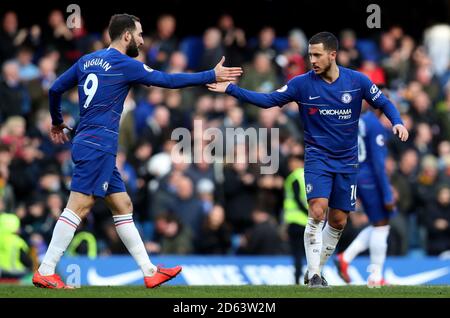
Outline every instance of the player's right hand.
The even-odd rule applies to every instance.
[[[63,144],[69,140],[68,136],[65,134],[64,129],[72,130],[72,128],[68,126],[64,123],[63,123],[59,125],[53,125],[50,132],[50,136],[53,143],[58,144]]]
[[[396,136],[398,133],[398,138],[399,136],[400,140],[404,142],[408,140],[409,135],[408,131],[403,125],[399,124],[398,124],[393,127],[393,132]]]
[[[243,71],[241,67],[224,67],[223,64],[225,60],[225,57],[223,56],[219,63],[216,65],[214,69],[216,78],[216,82],[223,82],[232,81],[236,80],[236,78],[242,75]]]

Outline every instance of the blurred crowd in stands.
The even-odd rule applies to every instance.
[[[241,105],[234,97],[209,93],[204,87],[175,90],[138,86],[131,89],[125,103],[121,120],[120,143],[117,164],[134,204],[134,217],[149,252],[164,254],[289,254],[287,236],[282,215],[284,181],[288,173],[287,160],[291,155],[301,156],[303,152],[303,130],[296,103],[264,110],[248,105]],[[430,255],[438,255],[450,249],[450,24],[429,26],[420,39],[413,38],[400,26],[383,29],[372,38],[362,39],[349,28],[337,34],[340,41],[338,64],[363,72],[387,92],[400,111],[411,136],[406,144],[392,137],[389,144],[390,155],[386,167],[393,185],[399,213],[392,219],[388,255],[405,255],[414,249]],[[48,24],[23,28],[20,16],[10,11],[0,17],[0,212],[16,214],[20,221],[20,236],[40,255],[45,252],[55,223],[68,198],[72,168],[70,143],[58,146],[52,144],[48,135],[51,125],[48,103],[48,90],[56,78],[84,54],[107,47],[109,40],[106,29],[101,33],[86,28],[68,29],[63,12],[56,10],[49,13]],[[216,25],[205,29],[205,33],[182,38],[177,38],[177,19],[171,15],[162,15],[154,22],[141,15],[145,44],[138,58],[153,68],[170,73],[203,71],[213,68],[222,56],[226,56],[226,65],[243,66],[245,72],[239,82],[241,87],[261,92],[271,92],[283,86],[286,81],[309,70],[307,39],[314,34],[305,34],[300,28],[291,30],[288,34],[277,34],[276,26],[266,26],[252,37],[235,24],[232,16],[225,14],[219,18]],[[223,131],[227,128],[279,128],[279,142],[276,148],[280,156],[280,168],[276,174],[261,175],[258,163],[208,163],[206,159],[192,164],[175,162],[170,154],[177,141],[171,139],[171,133],[177,126],[192,130],[194,120],[202,120],[203,129],[215,127]],[[91,255],[128,254],[116,233],[111,215],[102,200],[98,200],[91,213],[78,230],[81,236],[69,250],[69,255]],[[66,123],[75,127],[79,118],[78,94],[76,87],[64,95],[62,107]],[[367,218],[359,208],[351,216],[338,250],[342,250],[367,223]],[[248,151],[246,145],[240,144],[235,149],[236,153]]]

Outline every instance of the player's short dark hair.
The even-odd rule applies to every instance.
[[[330,51],[337,51],[338,49],[338,40],[335,35],[329,32],[321,32],[316,34],[309,40],[309,44],[318,44],[322,43],[324,47],[325,50]]]
[[[136,28],[135,22],[140,22],[139,18],[133,15],[125,14],[116,14],[111,17],[108,29],[109,35],[111,39],[111,41],[113,41],[120,37],[124,32],[128,31],[133,32]]]

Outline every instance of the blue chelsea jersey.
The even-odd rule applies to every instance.
[[[387,174],[385,170],[385,163],[388,153],[386,143],[388,136],[387,131],[373,112],[369,111],[363,114],[359,122],[359,126],[358,147],[359,151],[358,155],[358,159],[360,163],[360,170],[358,176],[358,183],[363,184],[376,184],[383,196],[383,202],[386,204],[393,202],[393,196]]]
[[[168,74],[154,70],[143,63],[133,59],[113,48],[108,48],[83,56],[74,65],[57,79],[49,91],[50,109],[53,124],[57,125],[63,123],[60,104],[61,94],[78,84],[80,115],[80,121],[73,142],[81,144],[114,154],[117,154],[119,123],[123,109],[123,104],[131,85],[136,84],[152,85],[169,88],[177,88],[194,85],[200,85],[215,82],[215,74],[213,70],[191,74]]]
[[[402,123],[399,113],[393,104],[389,101],[378,87],[370,81],[368,77],[361,73],[339,66],[339,76],[334,82],[328,83],[312,71],[294,78],[277,91],[265,94],[253,92],[240,88],[233,84],[229,85],[226,92],[242,101],[254,104],[264,108],[275,106],[282,106],[289,102],[296,102],[299,107],[300,116],[303,122],[304,130],[305,154],[305,169],[312,168],[325,169],[332,172],[352,173],[357,172],[358,164],[358,123],[363,99],[375,108],[381,108],[394,125]]]

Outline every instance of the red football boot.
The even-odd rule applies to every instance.
[[[32,281],[35,286],[40,288],[61,289],[73,289],[73,287],[71,286],[67,286],[62,280],[59,275],[55,274],[46,276],[42,275],[41,275],[37,270],[33,276]]]
[[[346,283],[350,283],[351,281],[350,277],[348,273],[348,268],[349,264],[343,259],[343,253],[339,253],[341,254],[338,254],[334,261],[336,267],[339,275]]]
[[[176,266],[172,268],[163,268],[159,266],[157,268],[157,272],[152,276],[150,276],[144,277],[144,281],[147,288],[153,288],[157,287],[166,282],[172,279],[178,275],[181,272],[182,268],[181,266]]]

